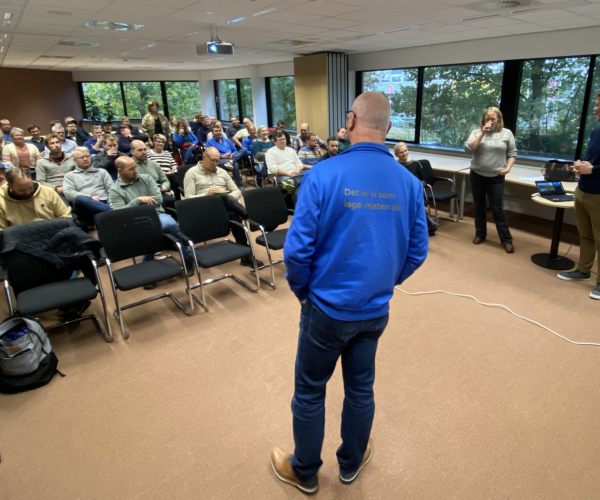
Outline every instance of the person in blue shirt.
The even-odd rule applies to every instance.
[[[34,124],[27,125],[28,132],[30,133],[32,137],[24,142],[32,144],[41,152],[44,152],[45,148],[45,144],[44,137],[42,137],[40,130],[38,126]]]
[[[92,136],[82,145],[87,148],[91,156],[93,156],[97,154],[104,149],[102,128],[98,125],[92,125]]]
[[[257,131],[256,127],[252,124],[248,127],[248,136],[243,139],[241,144],[243,148],[247,151],[248,154],[250,154],[252,150],[253,144],[256,140]]]
[[[396,161],[383,142],[391,126],[389,100],[379,92],[366,92],[357,97],[348,116],[348,130],[353,147],[311,168],[304,175],[293,219],[285,240],[284,257],[289,285],[301,304],[300,331],[295,368],[295,390],[292,405],[295,453],[289,454],[276,447],[271,454],[272,466],[278,478],[308,494],[315,493],[319,487],[317,473],[322,463],[320,456],[324,432],[326,386],[341,356],[345,395],[341,428],[342,443],[337,452],[341,483],[350,485],[371,457],[372,449],[370,436],[375,407],[373,389],[377,343],[388,322],[389,302],[396,286],[408,279],[424,262],[428,249],[428,234],[423,205],[422,184]]]
[[[185,122],[181,121],[177,124],[177,132],[173,134],[173,139],[179,148],[181,158],[184,164],[193,164],[197,163],[196,156],[198,152],[198,147],[199,141],[195,134],[190,129]],[[183,146],[187,144],[187,147]]]
[[[206,147],[214,147],[219,151],[220,157],[219,167],[228,170],[233,170],[234,182],[236,183],[237,187],[243,190],[243,183],[239,171],[238,161],[242,156],[246,154],[246,150],[243,148],[238,152],[232,141],[223,136],[223,130],[221,124],[216,124],[211,127],[213,138],[209,139],[206,144]]]
[[[565,280],[587,281],[591,279],[591,275],[596,256],[600,257],[600,126],[596,126],[591,133],[590,141],[585,157],[581,160],[576,161],[573,166],[573,170],[579,178],[578,186],[575,192],[575,202],[574,206],[577,220],[577,227],[580,234],[580,257],[577,269],[569,272],[558,273],[557,278]],[[597,284],[589,294],[592,299],[600,300],[600,275],[597,275]],[[600,92],[597,92],[594,111],[598,121],[600,121]]]
[[[0,120],[0,129],[2,133],[3,140],[6,142],[12,142],[12,138],[10,134],[12,127],[9,120],[7,119],[4,119]]]

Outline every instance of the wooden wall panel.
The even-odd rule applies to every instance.
[[[296,101],[296,118],[298,134],[302,123],[309,123],[312,132],[316,133],[322,140],[327,140],[329,127],[328,118],[328,90],[327,67],[327,55],[324,53],[294,58],[295,97]]]

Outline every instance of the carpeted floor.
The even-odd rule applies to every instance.
[[[255,295],[229,280],[207,287],[209,314],[197,308],[193,317],[184,316],[169,300],[155,302],[124,312],[132,336],[124,342],[113,319],[114,343],[106,344],[90,323],[52,332],[50,339],[66,378],[55,378],[50,385],[32,392],[0,398],[0,500],[69,499],[302,499],[301,493],[275,479],[269,461],[270,449],[277,445],[293,451],[290,407],[300,306],[286,285],[283,265],[276,270],[277,291],[264,287]],[[413,297],[397,292],[391,302],[391,320],[378,348],[373,459],[353,485],[345,487],[338,482],[335,451],[338,446],[343,389],[339,371],[335,373],[329,385],[320,499],[525,499],[597,499],[600,476],[600,435],[599,347],[575,346],[498,308],[486,308],[468,299],[439,295]],[[574,340],[600,342],[600,302],[588,298],[593,282],[573,283],[557,280],[556,273],[531,264],[530,254],[549,251],[551,224],[510,214],[514,233],[516,254],[508,255],[500,248],[493,224],[489,225],[489,243],[472,246],[473,222],[469,217],[458,224],[442,222],[424,266],[401,287],[408,291],[444,290],[471,294],[483,301],[504,304]],[[172,290],[183,302],[186,298],[182,279],[161,283],[156,292]],[[249,279],[248,270],[236,263],[223,268]],[[137,291],[122,294],[129,302],[153,292]],[[567,228],[560,252],[566,252],[574,228]],[[568,256],[577,258],[580,250],[575,245]],[[98,300],[91,309],[101,312]]]

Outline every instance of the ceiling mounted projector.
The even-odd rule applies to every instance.
[[[221,41],[217,36],[216,27],[211,27],[211,41],[206,43],[206,45],[197,45],[196,50],[198,55],[202,55],[206,54],[211,55],[234,55],[234,44]]]

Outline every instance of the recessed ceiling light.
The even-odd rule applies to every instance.
[[[10,26],[12,17],[14,16],[12,15],[14,14],[6,12],[8,13],[5,13],[3,22],[3,26],[6,27]]]
[[[49,10],[48,12],[47,10],[47,14],[58,16],[71,16],[74,14],[73,13],[69,11],[59,10]]]
[[[92,20],[85,23],[83,26],[92,28],[113,30],[124,31],[131,31],[139,29],[145,25],[132,24],[124,23],[117,23],[105,21],[94,21]]]
[[[270,8],[253,14],[254,17],[260,16],[268,13],[273,12],[277,10],[276,8]],[[253,1],[255,0],[251,0]]]
[[[238,18],[228,22],[227,24],[232,24],[240,22],[244,20],[245,18],[246,17],[241,17],[239,18]]]

